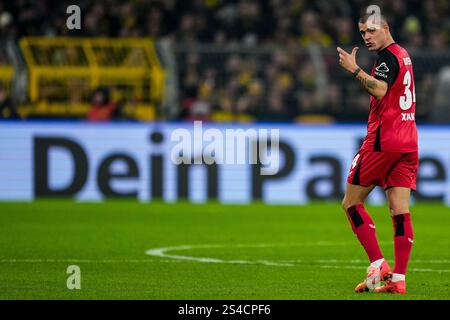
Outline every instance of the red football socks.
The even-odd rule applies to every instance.
[[[351,224],[353,231],[364,248],[368,256],[371,263],[375,261],[383,258],[376,236],[375,224],[366,210],[362,204],[358,204],[347,209],[346,213],[349,220]]]
[[[392,217],[393,224],[394,228],[394,253],[395,257],[394,274],[400,274],[405,275],[407,270],[408,263],[413,241],[413,232],[410,214],[406,213],[404,214],[396,215]]]

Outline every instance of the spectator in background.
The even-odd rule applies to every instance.
[[[436,91],[436,84],[435,79],[432,73],[425,73],[422,80],[416,88],[416,92],[420,94],[417,95],[417,105],[422,106],[427,106],[422,108],[417,108],[416,113],[416,121],[421,121],[429,119],[430,110],[430,106],[436,105],[434,99]]]
[[[420,21],[416,16],[408,16],[404,21],[404,23],[400,31],[401,36],[405,39],[408,44],[408,48],[418,48],[423,45],[422,28]]]
[[[323,24],[319,20],[318,16],[312,11],[307,11],[302,15],[300,23],[300,29],[302,32],[300,39],[300,43],[302,47],[306,47],[312,44],[320,45],[325,48],[330,47],[333,43],[332,39],[323,29]]]
[[[5,88],[0,83],[0,118],[5,119],[19,119],[20,117],[15,108],[14,105]]]
[[[110,90],[105,87],[99,87],[93,92],[91,109],[87,116],[87,120],[92,121],[108,121],[123,117],[121,116],[121,104],[111,101],[111,97]]]
[[[435,30],[432,34],[429,39],[429,46],[430,48],[441,52],[447,48],[446,43],[448,43],[448,34],[443,31],[439,30]]]
[[[259,118],[260,120],[269,122],[274,121],[287,121],[291,120],[288,115],[285,102],[280,93],[273,90],[269,95],[268,100],[268,107],[266,111]]]
[[[188,118],[190,120],[196,120],[207,121],[210,119],[211,107],[208,101],[204,100],[196,100],[192,105],[191,107],[190,114]]]
[[[354,41],[353,37],[354,21],[349,17],[343,16],[337,18],[333,20],[333,23],[335,43],[339,44],[340,45],[351,45]]]

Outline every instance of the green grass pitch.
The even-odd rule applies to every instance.
[[[83,203],[62,200],[27,203],[0,203],[0,299],[450,299],[450,208],[431,204],[416,204],[412,210],[415,238],[407,280],[407,295],[397,295],[366,293],[357,295],[352,289],[364,276],[368,263],[364,253],[352,231],[345,215],[338,204],[313,204],[305,206],[280,206],[257,204],[246,205],[137,203],[129,201],[110,201],[103,203]],[[378,238],[386,258],[393,265],[392,225],[386,207],[367,207],[377,225]],[[78,265],[81,270],[81,290],[67,290],[66,281],[69,276],[66,272],[68,265]],[[158,256],[145,254],[150,249]]]

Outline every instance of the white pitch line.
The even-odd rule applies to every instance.
[[[35,259],[25,258],[23,259],[0,259],[0,263],[66,263],[64,262],[73,263],[152,263],[156,260],[146,259],[102,259],[98,260],[69,258],[65,259]],[[337,260],[333,259],[329,260],[312,260],[306,261],[299,259],[293,260],[278,260],[277,263],[287,264],[308,262],[321,263],[367,263],[367,261],[359,260]],[[223,263],[221,259],[206,258],[206,260],[201,262],[210,262],[214,263],[216,259],[219,263]],[[163,259],[159,261],[166,262],[180,262],[178,261],[174,261],[172,257],[169,259]],[[156,254],[150,254],[150,255],[163,257],[172,256],[166,254],[162,255]],[[272,263],[272,261],[268,260],[258,260],[259,262]],[[242,260],[232,260],[236,263],[242,263]],[[182,256],[176,255],[177,258]],[[183,259],[177,259],[180,260],[185,260]],[[212,261],[205,261],[210,260]]]
[[[320,268],[335,269],[364,269],[364,267],[358,266],[343,266],[327,265],[319,265]]]
[[[445,273],[450,272],[450,270],[446,269],[441,270],[435,269],[429,269],[413,268],[408,269],[411,271],[422,272],[432,272]]]
[[[287,266],[292,267],[296,265],[292,263],[300,263],[304,260],[283,260],[279,261],[261,260],[252,261],[250,260],[225,260],[216,258],[202,257],[196,257],[184,255],[169,254],[166,252],[170,251],[189,250],[201,248],[223,248],[227,247],[230,248],[230,246],[214,244],[215,245],[188,245],[151,249],[146,251],[146,254],[157,257],[181,260],[185,260],[209,263],[245,264],[261,264],[273,266]],[[309,262],[318,263],[320,268],[334,268],[357,269],[365,269],[367,266],[345,266],[327,265],[327,263],[362,263],[367,264],[367,261],[357,259],[347,260],[329,259],[327,260],[322,259],[318,260],[313,260]],[[254,245],[250,244],[242,244],[234,246],[243,247],[263,247],[278,246],[282,244],[258,244]],[[424,272],[450,272],[448,269],[440,270],[432,269],[410,268],[411,271]],[[446,263],[450,262],[449,260],[413,260],[412,263],[431,263]],[[317,242],[316,245],[334,245],[337,243],[325,242]]]
[[[362,270],[366,269],[366,267],[360,266],[344,266],[326,265],[322,265],[318,266],[321,268],[336,269],[358,269]],[[417,272],[430,272],[445,273],[450,272],[450,270],[446,269],[442,270],[432,269],[412,268],[407,269],[410,271]]]
[[[438,260],[432,259],[434,260],[428,260],[419,259],[415,260],[410,260],[413,262],[418,263],[422,263],[439,264],[450,264],[450,260]]]
[[[294,259],[295,260],[279,260],[279,262],[292,263],[312,262],[317,263],[321,263],[328,264],[326,263],[335,264],[345,263],[360,264],[368,264],[368,260],[354,259],[347,260],[333,259],[326,259],[312,260],[306,261],[299,259],[298,260]],[[450,260],[431,260],[418,259],[414,260],[410,260],[410,264],[418,263],[437,264],[450,264]]]
[[[69,259],[0,259],[0,263],[107,263],[155,263],[155,260],[147,259],[103,259],[98,260],[82,259],[73,259],[67,258]],[[170,259],[164,259],[159,262],[168,262],[173,263],[178,261]]]
[[[146,254],[153,256],[173,259],[180,260],[185,260],[209,263],[244,264],[261,264],[271,266],[294,266],[293,264],[287,263],[281,263],[273,261],[265,260],[257,260],[253,261],[249,260],[225,260],[216,258],[187,256],[183,255],[167,254],[166,251],[183,250],[189,250],[199,248],[220,248],[225,247],[220,245],[212,245],[190,246],[184,245],[186,246],[182,246],[163,248],[151,249],[146,251]]]

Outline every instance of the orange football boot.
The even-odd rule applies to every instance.
[[[355,287],[355,292],[359,293],[368,291],[375,288],[375,285],[381,281],[386,281],[392,277],[392,272],[386,260],[384,260],[379,268],[377,267],[371,267],[370,265],[367,271],[368,273],[365,279]]]
[[[374,289],[374,292],[379,293],[392,293],[405,294],[406,292],[406,284],[404,280],[402,280],[394,282],[390,279],[389,278],[384,285]]]

